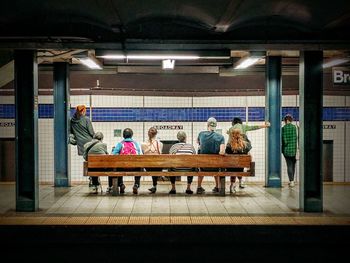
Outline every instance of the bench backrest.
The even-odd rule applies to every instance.
[[[213,155],[209,154],[195,155],[176,155],[165,154],[161,155],[88,155],[88,168],[156,168],[154,167],[162,168],[185,168],[183,167],[194,168],[245,168],[249,167],[252,160],[251,155],[240,155],[236,154],[228,155]]]

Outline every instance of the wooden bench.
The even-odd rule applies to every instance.
[[[195,155],[176,155],[165,154],[161,155],[88,155],[88,161],[84,162],[84,176],[110,176],[114,177],[123,176],[222,176],[221,181],[221,185],[225,185],[225,176],[255,176],[255,164],[252,160],[251,155],[240,155],[236,154],[228,155],[213,155],[209,154]],[[247,171],[241,172],[226,171],[227,168],[246,168]],[[194,171],[172,171],[171,168],[195,168]],[[118,195],[118,188],[114,178],[113,180],[113,195]],[[163,171],[147,171],[141,168],[163,168]],[[205,168],[221,168],[221,171],[206,171]],[[221,195],[225,195],[225,187],[219,190]],[[130,170],[120,171],[124,169],[128,169]],[[135,169],[140,169],[140,171],[135,171]]]

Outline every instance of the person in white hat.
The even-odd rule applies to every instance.
[[[217,125],[217,121],[214,117],[210,117],[207,121],[207,131],[201,131],[198,136],[197,142],[199,143],[199,154],[225,154],[225,143],[224,136],[216,132],[215,132]],[[201,194],[205,192],[205,189],[201,185],[203,180],[202,176],[198,177],[198,181],[197,194]],[[219,192],[219,176],[215,176],[215,186],[212,192]],[[221,186],[224,187],[226,186]]]

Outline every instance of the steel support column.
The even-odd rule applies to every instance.
[[[282,87],[281,68],[281,56],[269,56],[266,60],[266,103],[265,120],[270,121],[271,127],[266,130],[266,173],[265,183],[266,187],[281,187],[281,91]]]
[[[300,78],[299,76],[300,111],[300,193],[299,201],[301,210],[308,212],[322,212],[323,208],[322,173],[322,129],[323,91],[323,71],[322,67],[323,59],[323,51],[302,51],[300,54]]]
[[[38,210],[39,203],[38,170],[38,74],[36,50],[17,50],[14,52],[15,68],[15,92],[16,122],[16,195],[16,210],[19,211],[29,212]]]
[[[54,88],[53,86],[54,94],[54,167],[55,171],[54,176],[54,183],[55,187],[66,187],[70,186],[70,155],[68,142],[69,130],[70,109],[69,96],[69,63],[63,62],[54,63]]]

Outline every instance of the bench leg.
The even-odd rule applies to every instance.
[[[112,195],[115,196],[119,195],[118,181],[117,183],[118,178],[112,178],[113,185],[112,186]]]
[[[220,176],[220,196],[225,196],[225,186],[226,188],[225,181],[225,176]]]

